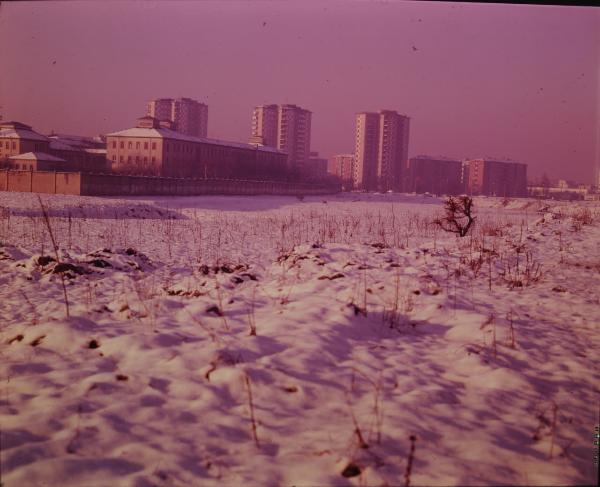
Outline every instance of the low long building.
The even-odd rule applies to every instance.
[[[48,137],[37,132],[30,126],[20,122],[13,121],[0,123],[0,166],[4,166],[17,169],[70,171],[89,172],[106,172],[107,168],[106,159],[106,152],[103,142],[86,137],[68,135],[52,135]]]
[[[20,154],[31,152],[38,152],[49,153],[49,141],[47,137],[34,131],[32,127],[20,122],[12,121],[10,122],[4,122],[0,123],[0,162],[6,163],[10,157]]]
[[[287,179],[287,153],[270,147],[189,136],[167,128],[156,118],[147,116],[139,118],[136,127],[107,134],[107,159],[114,173],[170,177],[193,177],[280,180]]]
[[[8,168],[19,170],[42,171],[51,171],[60,170],[64,166],[66,162],[65,160],[43,152],[27,152],[29,153],[20,154],[9,157],[9,161]]]
[[[462,173],[462,162],[454,160],[438,157],[418,156],[409,160],[409,164],[408,191],[419,193],[430,193],[438,195],[446,194],[453,195],[462,193],[463,189],[461,181]]]
[[[468,193],[474,195],[481,195],[511,197],[525,197],[528,195],[527,188],[527,168],[526,164],[514,162],[502,161],[487,159],[471,159],[464,162],[464,173],[463,178],[465,182],[465,188]]]

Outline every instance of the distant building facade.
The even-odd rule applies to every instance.
[[[63,171],[67,163],[66,160],[41,152],[29,152],[22,154],[14,155],[9,158],[9,163],[8,168],[18,170],[43,171]]]
[[[117,132],[107,134],[107,156],[113,172],[120,173],[152,176],[249,179],[282,180],[287,176],[286,169],[287,154],[274,148],[189,136],[162,126],[160,120],[147,116],[139,119],[136,127]]]
[[[48,136],[49,144],[49,154],[65,160],[60,169],[64,171],[89,172],[106,172],[110,169],[107,164],[107,158],[106,143],[98,138],[61,134],[52,134]]]
[[[195,100],[188,98],[161,98],[149,102],[147,108],[147,115],[162,121],[168,121],[172,124],[170,128],[184,134],[199,137],[207,138],[208,114],[208,106]]]
[[[328,173],[336,177],[341,181],[343,189],[347,190],[351,190],[353,187],[354,155],[355,154],[339,154],[331,157],[328,162]]]
[[[306,164],[305,172],[308,179],[317,180],[321,180],[327,177],[328,159],[320,157],[318,152],[310,152],[310,156]]]
[[[65,135],[55,135],[45,136],[34,131],[30,126],[20,122],[5,122],[0,124],[0,165],[16,169],[91,172],[103,172],[107,171],[105,144],[100,140],[81,136]]]
[[[377,113],[357,113],[356,120],[356,129],[353,184],[356,189],[371,190],[377,189],[377,182],[376,173],[377,171],[379,135],[379,117]]]
[[[257,144],[278,148],[278,125],[279,109],[277,105],[260,105],[254,109],[252,117],[252,125],[251,129],[252,133],[250,143],[259,143]]]
[[[410,126],[410,118],[391,110],[382,110],[378,113],[364,112],[357,114],[356,119],[355,155],[354,160],[354,186],[359,189],[385,191],[402,191],[407,184],[408,170],[408,150]]]
[[[32,127],[23,123],[14,121],[0,122],[0,161],[7,165],[9,157],[29,152],[48,153],[49,149],[49,141],[47,137],[34,131]]]
[[[288,170],[297,175],[306,175],[311,173],[307,165],[310,155],[311,126],[312,112],[295,105],[286,104],[282,105],[263,105],[255,107],[252,117],[252,132],[250,142],[257,143],[287,152],[288,156]]]
[[[552,199],[557,200],[577,200],[594,199],[594,187],[590,185],[580,184],[574,181],[558,180],[556,184],[552,185],[538,185],[532,184],[528,186],[528,193],[531,197]]]
[[[522,163],[502,161],[481,158],[479,159],[472,159],[464,161],[463,170],[464,172],[463,179],[465,183],[465,191],[470,194],[475,195],[501,196],[508,197],[527,197],[527,165]]]
[[[455,195],[463,192],[462,177],[462,162],[455,160],[425,156],[417,156],[409,160],[408,182],[406,190],[411,192],[420,193],[431,193],[437,195]]]

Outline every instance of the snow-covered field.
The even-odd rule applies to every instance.
[[[266,197],[104,198],[42,195],[58,250],[59,264],[37,197],[28,193],[0,193],[0,460],[3,486],[366,485],[545,485],[594,483],[597,470],[593,463],[593,432],[598,420],[600,353],[600,208],[597,203],[565,203],[475,198],[477,220],[473,233],[463,239],[440,230],[431,221],[443,211],[440,199],[415,196],[347,194],[317,198]]]

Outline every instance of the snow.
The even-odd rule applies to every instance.
[[[61,162],[65,162],[65,160],[42,152],[29,152],[9,157],[9,159],[20,160],[31,160],[40,161]]]
[[[0,196],[0,404],[2,481],[6,487],[28,485],[403,485],[411,444],[410,435],[416,436],[410,485],[591,485],[597,473],[593,464],[593,427],[597,423],[600,303],[600,205],[596,202],[563,203],[521,199],[475,198],[477,217],[474,233],[462,239],[442,231],[430,222],[443,211],[440,199],[412,195],[348,193],[324,197],[201,197],[106,198],[42,195],[59,248],[58,263],[35,194],[2,192]],[[59,265],[63,268],[70,316],[66,313]]]

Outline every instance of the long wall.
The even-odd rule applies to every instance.
[[[320,186],[298,183],[212,179],[167,178],[67,172],[24,171],[0,170],[0,191],[31,192],[99,196],[140,195],[197,195],[216,194],[249,195],[269,194],[276,195],[295,195],[328,194],[339,192],[340,188],[336,186]]]

